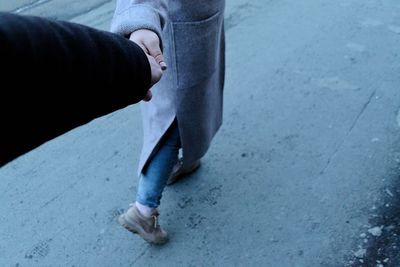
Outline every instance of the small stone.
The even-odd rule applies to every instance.
[[[366,253],[366,249],[361,248],[355,252],[354,255],[354,256],[358,258],[362,258],[364,257]]]
[[[388,195],[392,197],[394,196],[392,192],[388,189],[385,190]]]
[[[382,228],[384,227],[380,226],[378,226],[368,229],[368,231],[371,235],[376,236],[380,236],[382,233]]]

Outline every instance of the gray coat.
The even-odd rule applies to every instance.
[[[165,60],[168,68],[160,82],[152,88],[153,98],[150,102],[141,104],[143,118],[144,142],[139,165],[139,173],[141,172],[147,161],[155,150],[159,141],[176,117],[178,122],[181,139],[184,165],[190,164],[195,160],[200,159],[206,152],[212,140],[222,123],[222,110],[225,60],[224,56],[225,48],[223,24],[225,0],[205,0],[201,1],[179,0],[118,0],[111,27],[112,31],[126,36],[135,30],[143,28],[155,31],[161,38]]]

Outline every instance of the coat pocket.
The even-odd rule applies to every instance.
[[[220,55],[222,23],[223,17],[222,13],[216,13],[210,17],[201,21],[185,22],[173,22],[173,29],[175,52],[176,57],[177,77],[178,87],[190,87],[210,78],[217,69]]]

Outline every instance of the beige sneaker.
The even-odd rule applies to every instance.
[[[168,180],[167,181],[167,185],[170,185],[178,181],[184,177],[190,174],[198,169],[200,165],[200,160],[197,160],[192,164],[186,168],[183,168],[183,164],[182,159],[179,159],[177,163],[174,167]]]
[[[145,240],[150,243],[160,245],[165,244],[168,240],[168,234],[162,229],[158,223],[158,218],[159,214],[156,209],[152,216],[148,218],[141,215],[135,204],[133,204],[128,210],[127,212],[119,216],[118,220],[121,225],[129,231],[140,236]]]

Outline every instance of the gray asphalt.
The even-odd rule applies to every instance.
[[[400,161],[400,3],[395,0],[347,0],[331,1],[315,0],[301,1],[227,0],[226,18],[227,42],[227,71],[225,93],[224,124],[199,170],[182,182],[166,189],[162,201],[160,223],[171,234],[171,241],[164,248],[149,245],[119,226],[116,219],[134,199],[137,184],[136,167],[142,140],[142,130],[139,106],[132,106],[98,119],[49,142],[0,169],[0,266],[311,266],[400,266],[400,188],[399,183]],[[0,10],[48,16],[82,23],[107,30],[115,3],[107,1],[20,0],[0,2]]]

